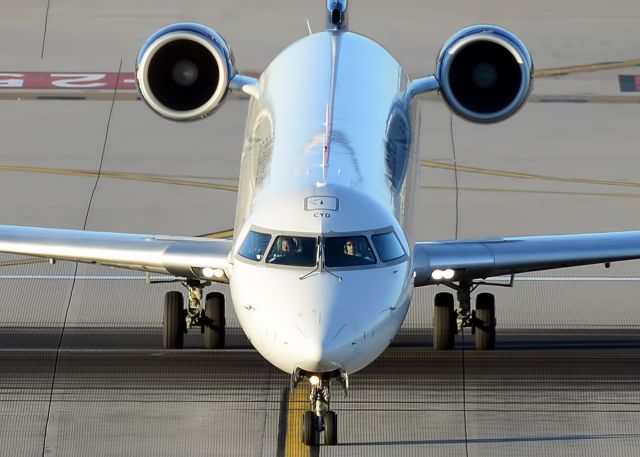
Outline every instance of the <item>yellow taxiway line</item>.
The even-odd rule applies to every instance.
[[[0,267],[17,266],[28,265],[32,264],[45,263],[49,263],[49,259],[33,258],[30,259],[19,259],[3,261],[0,261]]]
[[[99,177],[135,181],[185,186],[237,192],[239,186],[233,185],[210,183],[202,181],[170,178],[145,174],[121,172],[96,171],[50,168],[22,166],[6,166],[0,166],[0,171],[38,173],[70,176],[93,177]]]
[[[221,239],[230,238],[233,236],[234,230],[232,229],[227,229],[229,230],[225,230],[217,232],[200,235],[200,237],[210,238],[215,239]]]
[[[579,178],[568,178],[553,176],[549,176],[494,169],[457,165],[436,161],[421,160],[421,165],[428,168],[439,169],[469,173],[481,174],[519,179],[560,182],[566,183],[581,184],[616,186],[623,187],[640,188],[640,182],[615,181]]]
[[[105,171],[101,172],[82,170],[5,165],[0,167],[0,171],[38,173],[69,176],[92,177],[100,177],[133,181],[195,187],[233,192],[238,192],[238,185],[220,184],[194,180],[171,178],[146,174],[123,172],[113,172]],[[493,169],[459,165],[437,161],[421,160],[421,166],[428,168],[496,176],[520,179],[544,181],[549,181],[579,184],[601,185],[622,187],[639,188],[640,182],[604,180],[583,178],[572,178],[541,175],[505,170]],[[215,235],[222,238],[231,236],[229,230],[221,233],[202,235],[211,237]],[[218,179],[231,180],[235,178],[215,178]]]
[[[285,457],[293,457],[312,456],[315,448],[302,444],[302,419],[304,411],[309,409],[308,385],[303,381],[294,391],[289,393],[287,409],[287,431],[285,447]]]
[[[597,192],[564,191],[519,189],[505,188],[459,187],[458,191],[473,192],[498,193],[509,193],[557,195],[566,196],[600,197],[605,198],[640,198],[640,193]],[[457,189],[452,186],[423,185],[419,188],[424,189],[443,191],[453,191]]]
[[[571,66],[542,69],[534,71],[534,78],[545,78],[564,75],[582,73],[589,73],[612,70],[628,68],[640,66],[640,59],[630,59],[630,60],[610,62],[606,62],[591,64]]]
[[[560,103],[577,103],[600,104],[636,104],[640,103],[640,95],[572,95],[560,94],[556,95],[550,94],[531,94],[529,97],[528,102],[539,103],[551,103],[555,102]]]

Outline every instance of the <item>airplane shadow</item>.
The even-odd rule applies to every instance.
[[[497,438],[455,439],[429,440],[383,441],[357,442],[344,442],[339,444],[339,446],[379,446],[384,445],[397,446],[408,445],[412,446],[419,445],[433,446],[438,445],[445,445],[476,444],[480,445],[485,444],[499,444],[537,442],[589,441],[596,440],[631,439],[640,438],[640,434],[604,434],[602,435],[570,435],[548,436],[521,437]]]
[[[496,338],[496,350],[507,350],[511,351],[526,350],[591,350],[614,349],[640,349],[640,329],[630,328],[612,329],[608,328],[596,329],[573,329],[522,329],[514,330],[510,329],[498,330]],[[432,334],[431,330],[411,329],[402,329],[393,341],[390,347],[431,347]],[[471,349],[475,347],[474,335],[467,331],[464,336],[456,335],[455,349]]]
[[[573,329],[498,329],[496,349],[511,351],[544,350],[592,350],[615,349],[640,349],[640,329],[630,328]],[[162,331],[159,327],[138,328],[105,326],[106,327],[67,327],[64,331],[62,347],[69,349],[77,348],[90,349],[161,349]],[[20,327],[0,326],[0,347],[4,349],[39,349],[56,348],[60,342],[60,338],[63,331],[61,325],[56,327],[48,326]],[[432,329],[401,329],[392,342],[389,348],[432,348]],[[253,348],[241,328],[227,328],[227,348],[248,349]],[[455,350],[471,350],[475,347],[474,336],[466,330],[464,337],[456,336]],[[192,331],[185,338],[185,348],[202,348],[202,340],[200,332]]]

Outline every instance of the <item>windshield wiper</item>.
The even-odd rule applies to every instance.
[[[302,280],[306,279],[311,276],[315,273],[319,274],[323,272],[323,271],[335,277],[338,281],[342,281],[342,277],[339,276],[331,271],[327,269],[324,263],[324,250],[323,246],[322,237],[318,236],[317,240],[316,255],[316,266],[313,270],[298,279]]]

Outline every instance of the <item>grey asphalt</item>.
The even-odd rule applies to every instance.
[[[201,351],[199,335],[189,335],[185,352],[162,351],[159,332],[162,294],[176,285],[147,285],[138,273],[62,262],[0,267],[0,456],[171,455],[284,455],[288,377],[271,366],[249,347],[231,310],[228,314],[231,350],[219,352]],[[349,397],[333,392],[340,423],[340,447],[319,449],[320,455],[637,455],[639,414],[638,361],[640,341],[639,262],[531,274],[512,289],[496,289],[499,331],[497,352],[476,354],[467,336],[465,348],[440,354],[430,350],[431,302],[438,288],[418,289],[406,323],[393,346],[375,363],[353,376]],[[247,101],[231,99],[215,116],[203,122],[180,124],[166,122],[137,101],[1,100],[0,105],[0,223],[57,227],[193,235],[232,228],[236,194],[228,191],[181,184],[115,179],[108,171],[194,182],[236,184]],[[640,108],[637,103],[530,103],[513,118],[495,126],[476,126],[451,116],[443,105],[428,97],[422,101],[422,166],[415,218],[417,238],[422,239],[639,229],[640,225],[640,141],[637,130]],[[307,18],[315,31],[322,28],[324,1],[176,1],[160,5],[153,1],[90,3],[75,0],[7,1],[0,16],[0,71],[118,71],[131,71],[138,48],[157,27],[180,20],[198,20],[219,30],[231,44],[240,70],[261,71],[281,48],[307,32]],[[432,72],[439,45],[460,27],[477,22],[493,22],[513,29],[530,46],[537,69],[637,59],[636,32],[640,9],[638,2],[478,2],[443,4],[413,1],[351,0],[351,28],[377,39],[415,76]],[[561,76],[536,81],[533,95],[619,96],[618,74],[640,74],[638,67]],[[433,162],[485,169],[459,172],[456,179],[452,171],[428,165]],[[10,171],[9,165],[85,172],[68,174],[39,170]],[[17,258],[1,256],[0,264]]]
[[[356,375],[347,398],[336,388],[332,403],[340,418],[340,446],[320,448],[320,455],[520,455],[565,455],[579,452],[594,455],[634,455],[640,434],[635,424],[640,410],[640,393],[638,389],[640,332],[586,331],[572,333],[517,331],[503,333],[497,352],[480,354],[472,349],[469,335],[459,338],[457,351],[435,353],[428,344],[429,332],[402,332],[398,339],[377,361]],[[81,455],[285,455],[288,379],[242,342],[232,349],[208,352],[194,347],[178,351],[159,350],[160,329],[139,332],[129,329],[67,330],[60,352],[56,350],[59,333],[42,328],[0,331],[2,376],[0,380],[0,405],[3,421],[3,455],[43,455]],[[48,419],[48,438],[45,444],[42,434]]]

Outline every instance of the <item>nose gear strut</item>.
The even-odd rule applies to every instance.
[[[290,386],[291,392],[295,389],[299,382],[308,377],[311,388],[309,399],[309,409],[303,413],[302,441],[305,445],[312,446],[319,446],[320,434],[324,432],[324,445],[337,445],[337,416],[335,412],[330,409],[331,390],[330,390],[332,378],[337,378],[341,384],[346,396],[348,388],[348,374],[343,370],[339,370],[329,373],[322,373],[317,375],[306,372],[298,368],[292,373]]]

